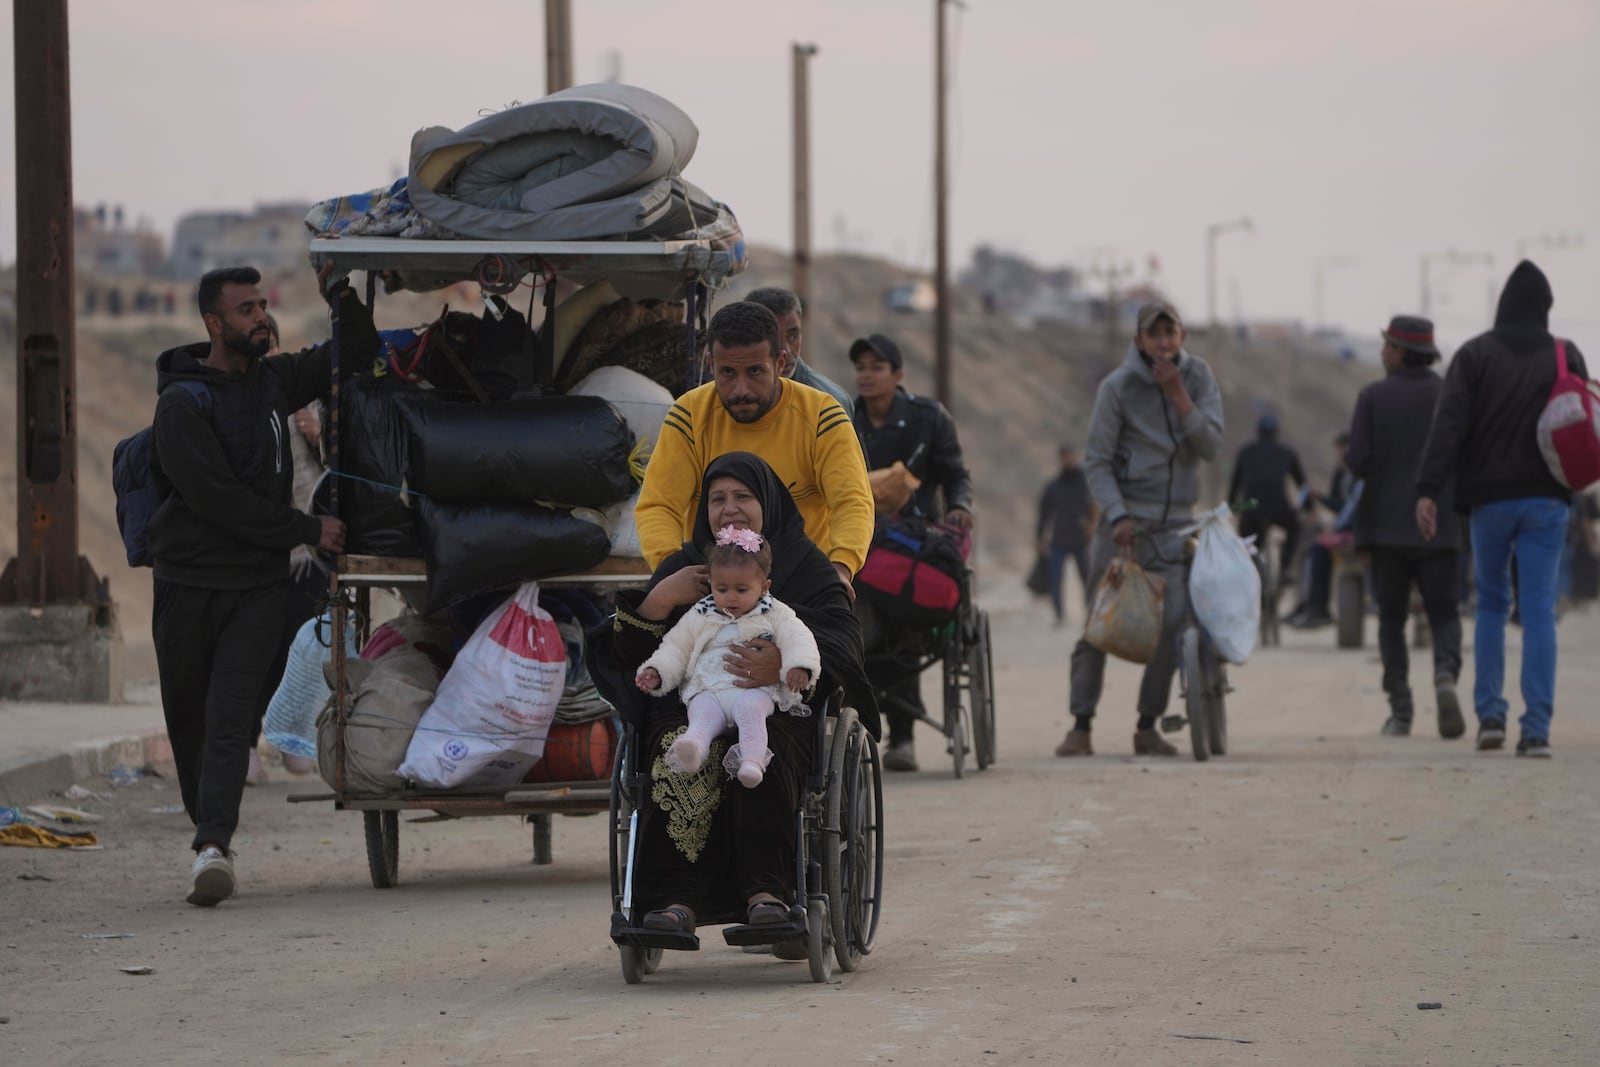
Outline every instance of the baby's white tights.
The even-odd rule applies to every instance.
[[[730,688],[716,693],[703,692],[691,699],[687,705],[688,728],[670,747],[666,755],[669,768],[679,773],[694,773],[703,764],[712,741],[730,725],[737,727],[739,741],[729,753],[724,765],[749,789],[761,783],[772,754],[768,749],[767,717],[774,711],[774,703],[770,694],[763,690]]]

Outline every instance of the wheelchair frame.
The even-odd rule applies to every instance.
[[[811,976],[814,982],[829,982],[836,961],[840,970],[851,973],[872,949],[881,912],[883,865],[881,766],[876,745],[852,708],[842,706],[842,693],[835,693],[817,713],[812,765],[802,782],[796,817],[795,892],[787,923],[727,924],[722,935],[729,946],[766,945],[804,940]],[[666,950],[698,951],[699,934],[656,930],[642,926],[643,911],[633,902],[638,813],[650,787],[649,760],[639,756],[642,740],[638,728],[628,722],[613,768],[611,792],[611,884],[613,907],[610,936],[620,949],[623,978],[629,984],[637,984],[657,969]]]
[[[986,769],[996,759],[996,727],[992,637],[988,613],[976,607],[973,591],[973,571],[969,568],[962,577],[960,602],[954,619],[935,628],[910,627],[884,619],[887,649],[867,655],[868,675],[873,678],[881,710],[892,708],[913,715],[916,720],[938,729],[948,742],[955,778],[963,777],[967,753],[973,754],[978,770]],[[935,664],[942,664],[943,716],[939,720],[889,692],[890,688],[920,675]],[[891,634],[901,634],[902,647],[896,649]],[[913,643],[904,639],[907,634],[921,637]],[[879,677],[889,676],[887,685],[878,685]]]

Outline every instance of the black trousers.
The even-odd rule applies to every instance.
[[[157,581],[154,585],[153,633],[166,726],[173,750],[184,807],[196,828],[193,846],[197,851],[208,844],[227,849],[238,824],[252,735],[265,690],[269,697],[273,664],[279,660],[288,594],[287,583],[237,590],[211,590]]]
[[[1289,581],[1300,534],[1300,523],[1294,511],[1265,511],[1255,509],[1243,512],[1240,517],[1239,532],[1241,539],[1256,535],[1258,548],[1264,548],[1271,528],[1275,526],[1283,530],[1286,535],[1281,546],[1278,573],[1280,586]]]
[[[649,800],[640,807],[636,900],[646,911],[677,903],[691,907],[701,922],[744,921],[746,902],[754,894],[767,893],[792,904],[795,884],[796,815],[801,785],[812,766],[816,720],[775,712],[767,721],[769,746],[774,754],[761,784],[751,790],[729,779],[721,767],[708,760],[699,775],[673,775],[674,780],[692,779],[701,784],[673,789],[660,758],[687,719],[681,708],[652,720],[641,749],[653,768]],[[685,817],[704,804],[706,782],[721,793],[707,827],[703,818],[673,824],[674,811]],[[697,853],[690,859],[685,847]]]
[[[1413,705],[1409,679],[1409,661],[1405,633],[1413,586],[1420,589],[1426,615],[1431,625],[1435,676],[1445,675],[1453,681],[1460,675],[1462,634],[1457,597],[1458,551],[1427,548],[1379,546],[1372,551],[1372,572],[1379,612],[1379,644],[1383,667],[1383,686],[1396,717],[1409,719]]]

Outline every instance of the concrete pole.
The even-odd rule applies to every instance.
[[[75,280],[67,0],[13,0],[15,91],[18,379],[17,384],[17,554],[14,571],[5,584],[4,598],[23,605],[80,604],[88,599],[79,560],[75,364]]]
[[[936,380],[935,396],[947,409],[954,410],[951,359],[951,331],[948,248],[948,202],[946,123],[946,35],[945,10],[948,0],[934,0],[936,20],[936,56],[935,87],[936,109],[935,134],[935,281],[936,299],[934,339]]]
[[[573,41],[570,0],[545,0],[546,45],[547,65],[547,95],[569,87],[574,83],[573,63],[572,59]]]
[[[792,289],[798,296],[803,309],[810,310],[811,216],[809,105],[808,60],[817,53],[816,45],[795,43],[792,47],[793,79],[793,245]]]

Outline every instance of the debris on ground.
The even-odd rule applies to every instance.
[[[149,975],[154,973],[154,968],[149,965],[125,965],[118,968],[122,973],[133,975]]]
[[[80,935],[81,938],[92,940],[113,940],[130,939],[137,936],[131,933],[85,933]]]
[[[0,827],[0,846],[72,849],[84,850],[101,848],[94,833],[90,831],[72,831],[47,829],[30,824],[19,823]]]
[[[46,805],[32,805],[27,808],[28,813],[42,819],[69,824],[103,822],[103,816],[79,809]]]
[[[1417,1010],[1438,1010],[1442,1009],[1442,1003],[1438,1002],[1418,1002],[1416,1006]]]
[[[1223,1036],[1177,1033],[1172,1033],[1168,1036],[1184,1039],[1199,1040],[1220,1041],[1244,1044],[1254,1043],[1254,1039],[1243,1039]]]

